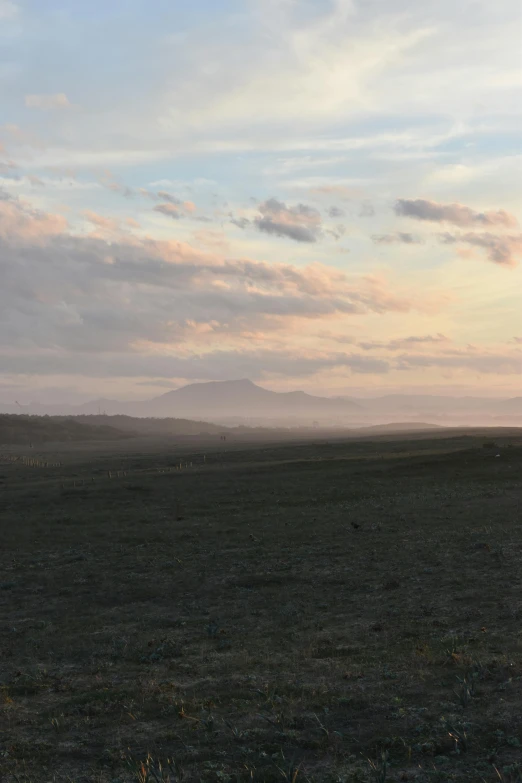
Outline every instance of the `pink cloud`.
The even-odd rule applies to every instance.
[[[10,241],[26,241],[39,243],[50,237],[62,234],[67,230],[68,225],[66,220],[63,216],[41,212],[20,201],[9,199],[0,200],[0,238]]]
[[[119,231],[120,229],[118,222],[113,219],[100,215],[92,211],[86,210],[83,213],[84,217],[98,229],[102,232],[107,232],[111,233]]]

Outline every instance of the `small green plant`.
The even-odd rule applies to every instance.
[[[462,707],[467,707],[470,703],[475,694],[475,680],[467,674],[463,678],[457,677],[459,684],[458,688],[454,692],[458,699]]]

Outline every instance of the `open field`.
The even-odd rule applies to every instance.
[[[305,781],[337,783],[416,781],[511,783],[522,780],[522,492],[522,430],[464,434],[441,433],[297,444],[202,443],[126,440],[104,444],[4,448],[0,460],[1,569],[0,578],[0,780],[4,783],[131,783],[135,781]]]

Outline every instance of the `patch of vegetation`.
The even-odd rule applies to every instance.
[[[112,440],[126,438],[128,434],[106,424],[91,424],[83,423],[72,418],[8,414],[0,414],[0,444],[27,444],[53,442],[84,442],[100,440]]]

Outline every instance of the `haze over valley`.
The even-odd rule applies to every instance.
[[[357,427],[379,424],[406,423],[428,423],[446,426],[522,426],[522,397],[507,398],[461,397],[398,394],[372,398],[326,397],[308,394],[302,391],[288,392],[273,392],[243,378],[243,380],[192,384],[165,393],[155,398],[139,401],[122,401],[100,398],[78,405],[48,405],[36,403],[25,405],[0,403],[0,413],[46,415],[93,416],[122,414],[133,417],[193,419],[233,426],[296,427],[300,426]]]

